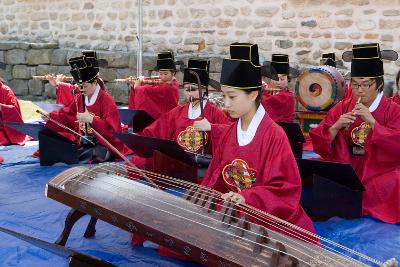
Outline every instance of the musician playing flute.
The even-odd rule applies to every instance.
[[[293,89],[289,87],[289,83],[291,78],[289,62],[289,57],[285,54],[272,54],[271,63],[271,67],[275,70],[278,77],[277,81],[271,79],[271,89],[279,89],[278,93],[272,94],[268,91],[264,91],[261,98],[261,102],[267,113],[272,120],[276,122],[293,122],[295,118],[295,99]]]
[[[178,106],[179,98],[179,83],[175,77],[174,77],[176,70],[173,52],[168,50],[158,54],[157,65],[156,69],[157,69],[161,83],[157,84],[148,84],[143,82],[145,78],[140,76],[131,86],[129,98],[129,109],[137,109],[146,111],[151,116],[155,119],[157,119],[164,114]]]
[[[230,45],[231,59],[224,59],[221,74],[221,82],[225,105],[231,117],[238,119],[236,123],[226,126],[224,130],[218,129],[219,138],[220,142],[216,146],[211,163],[201,184],[224,193],[221,198],[238,203],[245,203],[269,213],[309,231],[314,232],[314,228],[310,219],[299,204],[301,192],[301,180],[297,166],[287,138],[283,130],[273,121],[260,103],[261,95],[261,68],[259,64],[258,49],[257,44],[235,43]],[[210,134],[212,135],[214,126],[209,123],[206,118],[195,123],[195,130],[211,130]],[[159,248],[159,252],[165,255],[175,255],[165,248]]]
[[[60,74],[62,75],[53,76],[49,75],[49,84],[54,87],[56,87],[56,104],[62,104],[66,106],[74,100],[75,94],[79,92],[79,85],[75,84],[64,82],[67,76]],[[92,59],[97,62],[97,53],[92,50],[84,50],[81,54],[88,59]],[[104,81],[99,77],[98,78],[99,84],[101,88],[105,89]],[[97,68],[99,67],[95,66]]]
[[[384,76],[383,59],[392,60],[397,60],[397,53],[390,50],[380,51],[379,44],[372,44],[354,45],[351,51],[343,53],[343,60],[351,61],[351,85],[353,97],[342,100],[331,109],[317,128],[311,129],[310,134],[315,151],[325,160],[347,163],[352,165],[365,188],[362,201],[363,215],[369,215],[388,223],[400,223],[400,161],[398,155],[400,148],[400,106],[386,98],[383,93]]]
[[[113,159],[112,150],[94,134],[92,128],[94,129],[125,155],[129,154],[131,151],[116,138],[113,136],[113,132],[122,132],[119,113],[116,105],[112,97],[106,92],[104,84],[99,80],[98,75],[99,70],[96,58],[83,55],[69,59],[69,63],[71,67],[71,74],[78,83],[82,82],[82,92],[78,92],[71,103],[59,110],[51,112],[49,116],[56,121],[72,129],[93,140],[95,145],[83,145],[84,140],[71,132],[67,131],[49,120],[46,124],[46,126],[58,132],[65,137],[73,141],[80,143],[80,163],[101,162]]]
[[[23,122],[20,107],[17,98],[11,88],[7,86],[4,81],[0,76],[0,122]],[[19,132],[7,126],[0,124],[0,145],[11,145],[15,144],[20,145],[24,145],[26,139],[26,135]]]
[[[196,72],[199,76],[202,89],[202,93],[207,95],[207,90],[209,79],[209,60],[199,59],[189,59],[188,64],[188,68],[185,68],[183,81],[184,85],[184,95],[186,104],[176,107],[170,111],[163,115],[152,124],[143,130],[140,134],[145,136],[173,140],[177,142],[184,150],[194,153],[200,153],[203,151],[203,135],[198,131],[193,128],[193,123],[204,118],[202,117],[199,97],[198,82],[196,76],[190,73],[190,71]],[[221,109],[211,103],[205,98],[202,102],[204,113],[204,117],[213,124],[229,124],[230,120]],[[208,154],[211,154],[211,141],[208,134],[204,133],[206,147],[204,149]],[[135,156],[132,159],[137,166],[144,166],[146,159]]]

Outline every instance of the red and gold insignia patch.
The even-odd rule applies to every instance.
[[[248,165],[244,160],[240,159],[234,159],[232,163],[225,166],[222,171],[222,176],[225,182],[229,185],[235,188],[239,188],[241,190],[252,187],[256,180],[256,171],[248,166]]]
[[[82,134],[83,133],[85,135],[92,135],[93,133],[93,131],[89,123],[87,123],[79,122],[79,128]],[[91,112],[88,113],[92,115],[93,116],[97,116],[93,113]],[[86,133],[86,129],[85,124],[87,124],[87,131]]]
[[[356,145],[361,146],[359,147],[364,147],[365,142],[371,129],[371,125],[368,123],[364,122],[359,126],[354,128],[351,132],[351,136],[352,142]]]
[[[195,153],[199,151],[203,146],[202,140],[202,136],[201,132],[195,130],[193,126],[188,126],[185,130],[181,131],[177,137],[177,143],[185,150]],[[209,143],[208,142],[208,136],[206,132],[205,134],[205,144]]]

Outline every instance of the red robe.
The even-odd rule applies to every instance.
[[[400,148],[400,106],[383,96],[379,105],[376,110],[372,112],[376,122],[373,129],[362,127],[366,125],[359,116],[353,124],[347,129],[341,129],[331,145],[329,129],[339,118],[343,114],[349,112],[354,108],[356,101],[354,98],[345,99],[333,107],[318,127],[311,130],[310,133],[315,151],[325,160],[347,163],[351,163],[366,190],[363,194],[363,214],[372,216],[388,223],[396,223],[400,222],[400,162],[399,154]],[[354,155],[350,152],[353,148],[362,147],[353,144],[362,142],[365,150],[365,155]]]
[[[179,98],[179,85],[178,80],[174,79],[171,85],[167,84],[157,84],[159,85],[144,84],[135,88],[131,87],[129,98],[129,109],[137,109],[146,111],[147,113],[155,119],[157,119],[162,115],[166,113],[174,108],[178,106]]]
[[[200,153],[203,147],[201,134],[193,129],[193,123],[198,120],[202,119],[201,115],[195,119],[188,118],[188,112],[189,104],[176,107],[162,116],[152,124],[142,131],[141,135],[163,139],[174,140],[185,150],[195,153]],[[211,103],[208,102],[204,107],[204,115],[212,125],[215,124],[230,124],[231,122],[230,118],[222,111]],[[131,159],[139,168],[145,168],[147,160],[136,156]],[[211,154],[212,140],[207,132],[205,133],[206,141],[206,151]]]
[[[400,98],[399,94],[397,94],[391,98],[392,101],[398,104],[400,104]]]
[[[247,204],[267,212],[291,223],[315,233],[313,225],[311,221],[299,204],[301,192],[301,180],[297,166],[286,135],[280,126],[274,123],[269,116],[265,114],[252,141],[248,144],[244,146],[239,146],[237,142],[237,122],[231,125],[223,131],[218,144],[215,150],[212,161],[202,182],[202,185],[215,189],[223,193],[231,191],[237,192],[235,180],[240,185],[241,189],[240,193],[244,198]],[[236,179],[242,172],[249,175]],[[232,177],[232,173],[237,175]]]
[[[57,87],[56,92],[56,104],[62,104],[65,106],[69,105],[74,99],[75,94],[74,94],[71,92],[75,89],[79,91],[79,87],[77,85],[69,84],[71,83],[60,82]]]
[[[11,89],[0,81],[0,104],[1,108],[0,115],[0,121],[9,122],[23,122],[20,107],[17,99],[15,95]],[[24,145],[27,136],[9,127],[0,124],[0,145],[9,145],[13,144]]]
[[[105,90],[103,86],[99,91],[97,98],[94,104],[87,107],[88,112],[95,116],[91,125],[91,126],[105,138],[124,155],[131,153],[130,149],[121,143],[113,134],[113,132],[122,132],[121,126],[119,112],[113,99]],[[51,118],[52,118],[76,131],[81,132],[86,128],[82,127],[79,127],[76,116],[77,112],[83,112],[82,96],[78,93],[77,98],[77,102],[73,101],[68,105],[59,110],[50,113]],[[46,126],[58,132],[67,138],[73,141],[78,141],[79,137],[61,128],[48,120]],[[106,147],[117,157],[118,157],[109,147],[98,138],[96,138],[100,144]],[[91,128],[89,126],[88,131],[90,135]]]
[[[271,95],[266,92],[262,94],[261,102],[271,119],[276,122],[293,122],[295,118],[295,100],[294,93],[290,90],[283,90],[278,93],[274,95]]]

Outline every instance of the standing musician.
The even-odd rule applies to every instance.
[[[20,107],[17,98],[11,88],[5,85],[4,81],[0,76],[0,122],[23,122]],[[12,144],[24,145],[27,136],[15,130],[0,123],[0,145],[14,145]]]
[[[163,115],[152,124],[143,130],[140,134],[146,136],[172,140],[176,141],[184,150],[194,153],[201,153],[203,149],[203,134],[193,129],[193,123],[205,117],[213,124],[229,124],[230,120],[221,109],[215,106],[205,99],[202,102],[203,108],[200,107],[198,84],[197,78],[190,71],[196,72],[199,76],[202,89],[202,92],[208,95],[209,69],[209,60],[193,59],[189,59],[188,64],[188,68],[185,69],[183,81],[184,83],[184,93],[186,104],[176,107],[170,111]],[[205,138],[204,143],[206,144],[205,151],[211,154],[211,141],[208,134],[204,133]],[[143,165],[145,159],[134,156],[132,160],[139,167]],[[204,109],[204,115],[201,114],[201,109]]]
[[[144,83],[145,77],[139,77],[131,86],[129,98],[129,109],[137,109],[145,111],[155,119],[158,119],[159,117],[177,106],[179,101],[179,83],[174,76],[176,71],[173,51],[165,51],[158,54],[157,65],[156,69],[159,73],[159,78],[162,83],[156,84]]]
[[[379,44],[372,44],[354,45],[352,51],[343,53],[343,59],[351,62],[351,85],[353,97],[342,100],[331,109],[318,127],[311,130],[310,135],[315,151],[325,160],[347,163],[352,165],[365,188],[362,204],[363,208],[363,214],[372,216],[388,223],[400,223],[400,161],[398,155],[400,148],[400,106],[386,98],[383,93],[384,78],[383,59],[392,60],[397,60],[397,53],[390,50],[380,51]]]
[[[231,117],[238,118],[237,122],[226,127],[221,133],[220,141],[215,148],[212,161],[203,180],[202,185],[212,188],[223,193],[222,198],[227,201],[232,201],[238,203],[245,203],[276,216],[309,231],[314,232],[314,228],[310,219],[299,204],[301,192],[301,181],[298,168],[285,133],[268,115],[260,101],[261,97],[261,70],[258,59],[258,48],[256,44],[234,43],[230,47],[231,59],[224,59],[221,74],[221,82],[225,105]],[[195,123],[195,130],[214,130],[212,126],[205,119]],[[240,80],[236,77],[246,77]]]
[[[262,93],[261,102],[265,109],[267,113],[273,121],[278,122],[293,122],[295,118],[295,99],[293,91],[289,86],[290,78],[291,74],[290,72],[289,59],[288,55],[284,54],[272,54],[271,64],[271,68],[275,70],[278,76],[279,80],[277,81],[271,79],[271,86],[266,90]],[[274,95],[269,92],[273,90],[278,90]]]
[[[80,154],[79,161],[82,163],[110,161],[113,157],[107,145],[97,138],[92,129],[93,128],[121,152],[126,155],[132,152],[116,138],[113,136],[113,132],[122,132],[119,114],[117,107],[113,99],[106,91],[104,83],[98,77],[99,68],[96,57],[87,57],[84,53],[82,56],[69,59],[69,63],[71,67],[71,73],[75,81],[79,82],[81,92],[74,95],[74,100],[60,110],[54,111],[48,114],[50,118],[76,131],[80,131],[85,138],[80,139],[70,132],[66,131],[51,121],[46,122],[47,127],[56,131],[70,140],[79,142],[80,146]],[[92,144],[86,141],[93,140]]]

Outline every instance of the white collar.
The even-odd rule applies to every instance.
[[[378,107],[382,98],[383,94],[383,91],[379,93],[378,94],[377,96],[369,108],[370,113],[371,112],[374,112]]]
[[[240,117],[237,123],[237,139],[239,146],[244,146],[248,144],[252,141],[261,122],[266,112],[262,105],[260,104],[248,127],[247,131],[243,131],[241,127],[241,121]]]
[[[190,119],[194,119],[198,118],[201,114],[201,112],[200,105],[199,105],[195,108],[193,107],[191,102],[189,102],[188,114],[188,118]],[[207,101],[208,100],[203,100],[203,108],[205,108]]]
[[[92,106],[96,101],[100,90],[100,86],[101,85],[97,84],[95,91],[91,98],[90,103],[88,100],[88,96],[85,96],[85,105],[88,106]]]

